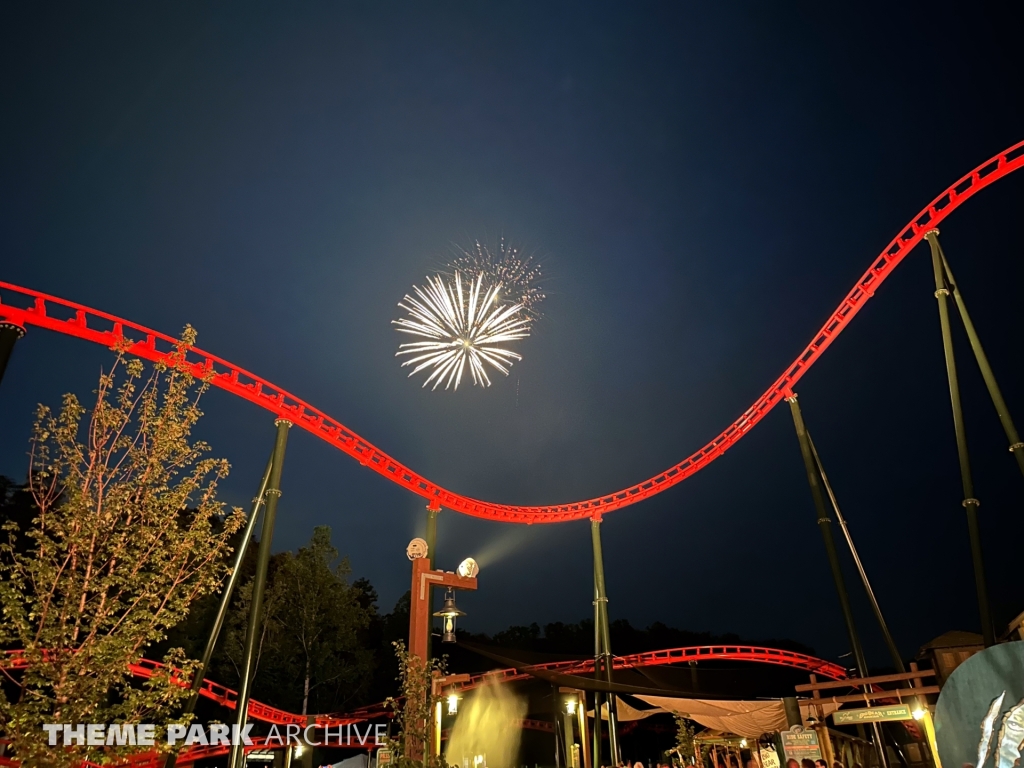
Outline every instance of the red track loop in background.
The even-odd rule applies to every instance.
[[[629,669],[705,661],[737,661],[769,664],[812,672],[834,680],[846,679],[848,673],[841,665],[798,652],[755,646],[714,645],[710,646],[692,646],[646,652],[613,658],[613,669]],[[533,671],[554,672],[566,675],[585,675],[594,673],[595,659],[585,659],[543,663],[520,668],[499,669],[472,676],[469,680],[452,686],[456,690],[467,690],[489,682],[503,683],[530,678]]]
[[[715,439],[678,464],[643,482],[617,492],[584,501],[546,506],[521,506],[490,503],[466,497],[440,487],[400,463],[325,414],[275,385],[196,347],[188,354],[197,375],[212,374],[213,385],[254,403],[321,438],[393,482],[429,500],[431,507],[441,506],[470,516],[516,523],[554,523],[602,516],[650,497],[686,479],[715,460],[759,422],[805,374],[907,254],[960,204],[997,180],[1024,166],[1024,142],[1020,142],[975,169],[950,187],[913,219],[877,258],[801,354],[757,401]],[[111,347],[126,337],[133,341],[129,353],[151,361],[165,361],[173,346],[174,338],[100,311],[0,281],[0,319],[24,326],[37,326]]]
[[[799,652],[756,646],[734,645],[704,645],[652,651],[613,658],[613,669],[631,669],[694,662],[721,661],[736,661],[767,664],[812,672],[833,680],[845,679],[848,673],[841,665]],[[317,728],[334,727],[390,716],[390,711],[383,703],[340,714],[298,715],[253,700],[249,701],[248,716],[254,720],[280,725],[313,723]],[[526,679],[535,671],[560,673],[570,675],[588,675],[594,672],[595,659],[550,662],[516,668],[501,669],[479,674],[452,687],[458,690],[468,690],[490,682],[503,683]],[[206,679],[202,683],[200,695],[232,710],[237,706],[237,691]],[[162,663],[141,658],[128,667],[133,676],[148,680],[167,669]],[[0,669],[21,670],[31,665],[23,650],[0,651]],[[190,680],[176,669],[172,669],[170,680],[183,688],[190,686]],[[49,653],[44,651],[41,656],[45,660]]]

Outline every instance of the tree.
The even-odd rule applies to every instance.
[[[217,485],[228,473],[228,462],[207,456],[210,446],[190,436],[200,416],[199,401],[208,383],[195,380],[184,357],[196,334],[187,326],[167,363],[155,365],[148,374],[140,360],[126,358],[127,340],[115,349],[117,359],[109,372],[101,374],[93,407],[88,411],[73,394],[65,395],[59,415],[39,406],[30,451],[29,486],[37,512],[27,528],[12,519],[4,524],[8,539],[0,547],[0,647],[22,649],[28,667],[19,672],[4,670],[15,696],[0,695],[0,725],[19,759],[29,765],[70,765],[83,759],[104,760],[102,747],[48,747],[41,725],[45,723],[157,722],[166,718],[188,691],[166,671],[141,685],[133,683],[128,667],[186,616],[193,601],[217,589],[231,536],[245,520],[239,509],[228,514],[216,497]],[[189,674],[193,668],[179,649],[171,649],[163,660]]]
[[[371,652],[360,647],[358,633],[369,624],[369,611],[359,602],[363,592],[350,586],[347,579],[351,571],[347,559],[338,561],[339,553],[332,544],[330,526],[315,527],[310,543],[293,556],[289,552],[274,579],[273,591],[277,598],[281,627],[286,646],[294,650],[293,658],[299,660],[302,685],[302,714],[308,713],[311,692],[320,687],[327,687],[334,691],[333,705],[344,705],[353,694],[353,689],[366,684],[371,664]]]
[[[694,735],[695,731],[693,722],[687,718],[677,715],[674,717],[676,728],[676,745],[671,751],[677,755],[684,766],[693,764],[696,756]]]
[[[298,709],[304,714],[314,711],[333,711],[347,706],[369,684],[373,663],[373,651],[363,645],[362,631],[368,627],[375,610],[366,589],[373,590],[368,581],[358,586],[348,584],[350,569],[331,542],[330,526],[315,527],[310,542],[296,553],[286,552],[274,556],[271,563],[255,660],[254,693],[283,708]],[[236,671],[240,668],[252,590],[251,581],[242,588],[231,618],[225,644],[226,653]]]
[[[393,644],[399,667],[398,682],[402,700],[390,698],[385,702],[396,714],[397,733],[395,739],[388,739],[387,743],[393,754],[398,768],[448,768],[443,756],[435,756],[431,747],[433,713],[441,699],[433,684],[433,677],[445,675],[445,659],[433,659],[429,663],[407,651],[404,641],[397,641]]]

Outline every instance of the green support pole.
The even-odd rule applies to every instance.
[[[938,239],[936,230],[936,236],[929,240],[930,245],[934,239],[934,246],[940,256],[948,283],[983,378],[1009,443],[1009,450],[1014,456],[1022,473],[1024,473],[1024,443],[1020,438],[977,333]]]
[[[246,641],[240,680],[236,714],[236,723],[240,734],[248,721],[248,705],[250,696],[255,652],[262,616],[262,605],[270,557],[277,505],[281,494],[280,485],[288,433],[292,423],[284,419],[276,419],[277,432],[269,482],[265,493],[266,501],[257,563],[246,633]],[[243,745],[237,744],[232,746],[228,764],[229,768],[242,768],[245,762]]]
[[[906,669],[902,658],[891,634],[860,557],[826,474],[808,430],[808,440],[820,477],[825,488],[838,521],[879,625],[889,654],[898,673],[904,673]],[[873,730],[876,740],[882,740],[882,726],[878,723],[873,723]],[[920,700],[915,696],[910,699],[912,707],[920,706]]]
[[[610,632],[607,606],[608,600],[606,594],[600,526],[602,521],[598,518],[591,521],[592,540],[594,560],[595,615],[598,620],[595,630],[595,672],[601,673],[610,687],[612,681],[612,656],[610,646]],[[610,765],[617,765],[621,762],[617,734],[617,718],[615,694],[610,691],[606,695],[608,706],[608,721]],[[595,710],[595,720],[599,722],[601,715],[600,710]]]
[[[959,390],[949,315],[948,302],[949,291],[946,284],[941,250],[937,238],[937,230],[931,230],[925,236],[930,246],[940,319],[940,323],[952,410],[964,499],[962,503],[967,513],[969,536],[983,638],[986,647],[993,645],[995,640],[990,610],[980,537],[978,514],[979,500],[975,497]]]
[[[905,667],[903,661],[885,620],[878,602],[845,520],[838,505],[837,499],[829,482],[816,448],[808,430],[807,437],[817,470],[826,491],[847,544],[881,630],[888,650],[894,665],[899,673],[905,672]]]
[[[435,570],[435,553],[437,537],[437,519],[441,509],[432,507],[433,501],[427,508],[427,516],[426,539],[428,550],[427,556],[431,570]],[[432,637],[434,606],[434,589],[428,586],[428,619],[426,656],[428,660],[432,658]]]
[[[5,371],[14,347],[17,341],[25,335],[25,329],[18,325],[10,322],[0,322],[0,381],[2,381]]]
[[[254,498],[252,508],[232,565],[228,581],[224,588],[216,617],[201,660],[192,682],[190,697],[183,711],[183,717],[190,717],[195,709],[203,682],[229,609],[234,590],[240,577],[241,567],[254,531],[259,512],[264,500],[272,470],[274,454],[272,453],[262,478],[258,493]],[[165,761],[165,768],[174,768],[178,750],[171,750]]]
[[[828,517],[808,434],[801,413],[796,394],[792,393],[787,399],[790,407],[818,519],[818,524],[822,534],[830,568],[837,591],[852,651],[859,677],[868,677],[868,669],[854,619],[832,532],[831,521]],[[888,757],[883,740],[880,727],[874,723],[875,746],[882,768],[889,768]]]

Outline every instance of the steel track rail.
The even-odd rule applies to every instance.
[[[631,669],[640,667],[659,666],[702,661],[737,661],[770,664],[816,673],[833,680],[846,679],[847,671],[841,665],[798,652],[755,646],[733,645],[707,645],[675,648],[614,657],[613,669]],[[468,690],[490,682],[502,683],[528,679],[533,671],[552,672],[569,675],[584,675],[594,673],[595,659],[585,659],[543,663],[524,667],[495,670],[473,676],[468,680],[451,686],[457,690]]]
[[[848,674],[841,665],[809,655],[791,651],[757,646],[737,645],[706,645],[674,648],[616,657],[612,661],[615,669],[668,665],[696,661],[737,661],[768,664],[813,672],[834,680],[844,679]],[[489,682],[510,682],[530,678],[530,671],[549,671],[567,674],[588,674],[594,672],[594,659],[584,659],[543,663],[519,668],[502,669],[472,676],[469,680],[455,685],[455,689],[468,690]],[[389,714],[383,705],[374,705],[343,714],[324,714],[312,715],[317,728],[359,723]],[[281,725],[296,724],[304,727],[308,721],[307,716],[291,713],[250,699],[249,714],[254,720]],[[199,692],[203,697],[231,709],[237,707],[237,691],[205,679]],[[31,661],[21,649],[0,652],[0,667],[11,670],[26,669]],[[144,658],[128,666],[134,676],[148,680],[167,668],[161,663]],[[172,668],[170,680],[184,689],[190,686],[189,678]]]
[[[1024,142],[1019,142],[964,176],[923,209],[887,246],[858,281],[801,354],[752,406],[708,444],[676,465],[647,480],[619,491],[579,502],[539,506],[506,505],[478,500],[447,490],[410,469],[326,414],[272,383],[201,349],[193,348],[187,357],[195,374],[211,376],[212,384],[294,423],[402,487],[427,499],[433,508],[444,507],[470,516],[516,523],[552,523],[599,517],[644,500],[681,482],[714,461],[761,421],[814,364],[911,250],[948,215],[977,192],[1024,166]],[[129,354],[155,362],[167,360],[175,341],[172,337],[89,307],[0,281],[0,319],[25,327],[36,326],[110,347],[130,338]]]
[[[764,647],[736,645],[686,646],[613,658],[614,669],[623,669],[710,660],[741,661],[777,665],[814,672],[836,681],[847,677],[846,670],[840,665],[802,653]],[[489,682],[505,683],[531,678],[530,671],[554,671],[566,674],[586,674],[594,672],[594,659],[584,659],[545,663],[517,669],[504,669],[473,676],[467,681],[452,686],[453,690],[466,691]],[[311,715],[317,729],[362,723],[390,714],[381,704],[342,714]],[[250,699],[249,716],[254,720],[281,725],[295,724],[304,727],[309,721],[307,716],[294,714]],[[199,694],[232,710],[237,707],[237,691],[205,679]],[[229,748],[217,746],[197,746],[183,751],[178,758],[179,764],[191,763],[197,760],[226,754]],[[162,768],[164,755],[152,751],[127,757],[120,765],[133,768]],[[11,670],[26,669],[31,661],[21,649],[0,652],[0,667]],[[143,658],[128,666],[133,676],[148,679],[167,668],[161,663]],[[171,681],[184,689],[190,685],[188,678],[171,669]],[[537,721],[523,721],[524,727],[543,730],[551,725]],[[245,749],[275,748],[262,738],[254,738],[254,745]],[[0,767],[19,768],[20,764],[16,760],[0,758]],[[94,764],[86,762],[78,768],[93,768]]]
[[[333,728],[350,724],[362,723],[373,718],[390,716],[384,706],[367,707],[344,714],[323,714],[307,716],[292,713],[250,699],[248,713],[253,720],[280,725],[295,724],[305,728],[311,716],[317,728]],[[205,679],[200,690],[200,695],[229,709],[237,709],[237,691]],[[150,679],[167,668],[164,664],[146,659],[141,659],[128,666],[132,675],[144,679]],[[0,667],[11,670],[21,670],[30,666],[30,661],[21,650],[0,652]],[[188,688],[192,681],[176,669],[171,669],[170,681],[181,688]]]

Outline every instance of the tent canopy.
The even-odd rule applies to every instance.
[[[756,738],[767,732],[786,730],[788,725],[782,700],[753,701],[733,700],[713,700],[642,695],[637,698],[656,707],[660,710],[691,719],[710,729],[732,733],[745,738]],[[838,704],[821,701],[817,704],[827,715],[839,708]],[[801,713],[806,721],[812,706],[809,701],[800,701]]]

